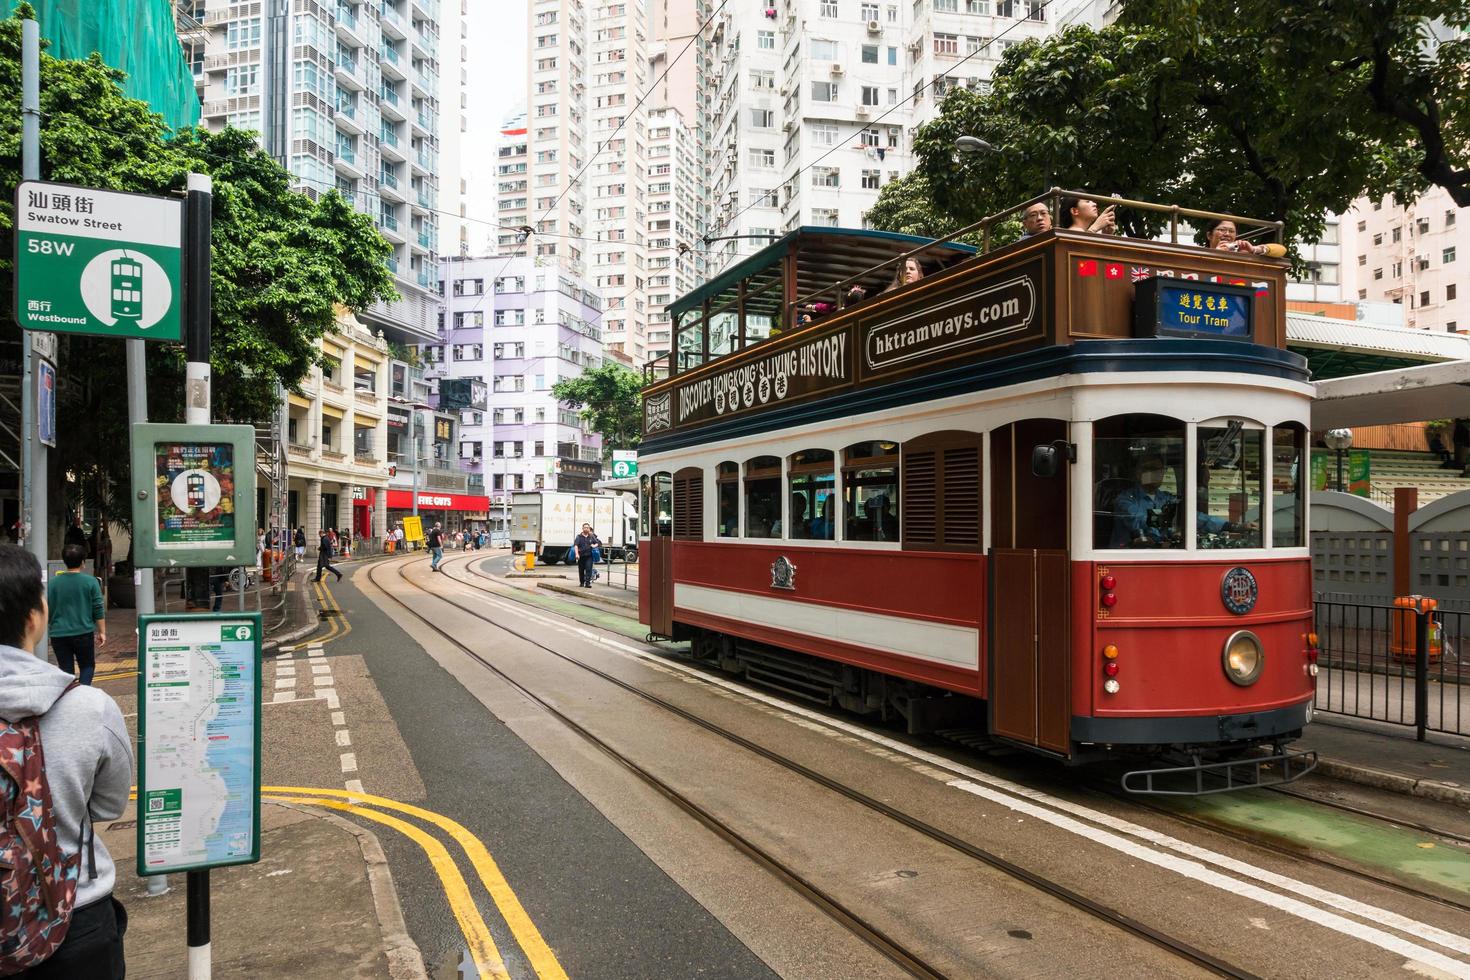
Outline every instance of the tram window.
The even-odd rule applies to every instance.
[[[673,535],[674,539],[703,541],[703,515],[704,474],[701,469],[694,467],[681,470],[673,476]]]
[[[1261,520],[1264,452],[1264,429],[1257,424],[1238,419],[1229,419],[1197,426],[1196,532],[1198,549],[1262,548]]]
[[[655,499],[654,508],[656,532],[659,537],[672,537],[672,518],[673,510],[672,487],[672,479],[669,473],[660,473],[654,476],[655,492]]]
[[[1094,423],[1094,473],[1093,478],[1094,548],[1184,548],[1183,515],[1179,503],[1184,481],[1185,459],[1185,424],[1170,417],[1138,414],[1111,417]]]
[[[676,334],[677,370],[681,372],[695,368],[704,363],[705,324],[700,310],[688,310],[682,316]]]
[[[650,509],[652,500],[650,475],[644,474],[639,477],[640,483],[640,537],[645,539],[650,536]]]
[[[733,462],[723,462],[718,466],[718,535],[722,537],[739,537],[739,465]]]
[[[722,356],[734,352],[738,349],[738,311],[732,308],[727,308],[711,315],[709,322],[709,353],[711,358]]]
[[[982,436],[977,433],[958,431],[939,431],[906,442],[902,448],[903,497],[905,503],[902,519],[904,548],[914,549],[978,553],[982,545]]]
[[[778,538],[782,537],[781,524],[781,459],[774,456],[761,456],[747,462],[744,486],[746,519],[745,538]]]
[[[790,511],[788,538],[808,540],[831,540],[835,537],[834,454],[829,450],[818,449],[799,452],[790,457],[788,470]]]
[[[899,541],[899,447],[897,443],[877,440],[856,444],[845,449],[842,482],[844,525],[844,541]]]
[[[1272,543],[1273,547],[1303,547],[1305,542],[1305,529],[1303,495],[1304,428],[1298,424],[1293,423],[1273,428],[1272,471],[1272,516],[1273,520]]]

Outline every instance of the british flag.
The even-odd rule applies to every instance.
[[[1130,269],[1130,281],[1136,283],[1143,279],[1148,277],[1153,274],[1149,267],[1143,266],[1132,266]]]

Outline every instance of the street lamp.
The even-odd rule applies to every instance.
[[[1328,431],[1324,436],[1324,441],[1328,448],[1334,451],[1336,455],[1336,489],[1340,492],[1346,492],[1344,481],[1344,457],[1353,444],[1353,431],[1349,428],[1337,428]]]
[[[1002,153],[1002,148],[998,147],[983,139],[969,135],[961,135],[954,140],[953,147],[961,154],[967,156],[973,156],[983,153]]]

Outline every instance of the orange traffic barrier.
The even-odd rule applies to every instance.
[[[1431,662],[1437,661],[1443,654],[1443,632],[1433,612],[1437,607],[1437,599],[1418,595],[1396,597],[1393,602],[1395,609],[1391,611],[1392,625],[1390,640],[1390,657],[1396,661],[1412,661],[1415,657],[1418,614],[1426,614],[1429,618],[1429,642],[1428,657]]]

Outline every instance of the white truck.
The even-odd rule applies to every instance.
[[[637,560],[637,520],[636,499],[633,494],[617,492],[585,493],[544,490],[512,493],[512,546],[516,551],[536,553],[539,561],[552,565],[564,559],[583,523],[590,523],[602,541],[605,560]]]

